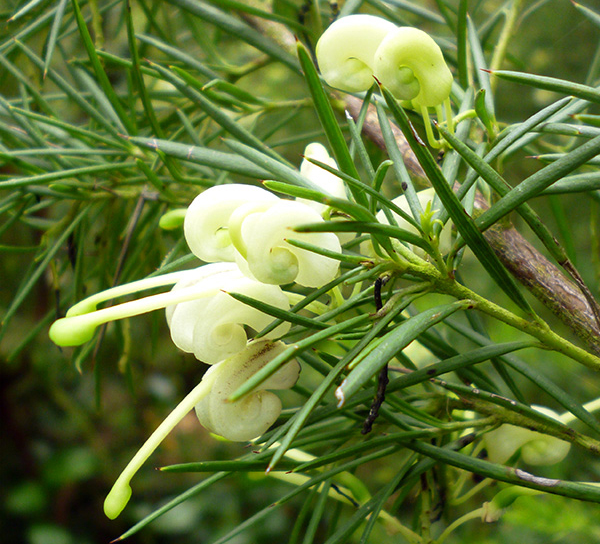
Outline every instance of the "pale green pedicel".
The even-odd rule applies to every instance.
[[[211,431],[233,441],[246,441],[261,435],[272,425],[281,412],[281,403],[277,396],[265,390],[270,389],[288,389],[296,383],[300,369],[299,364],[292,360],[245,397],[234,402],[226,401],[230,394],[287,347],[281,342],[274,343],[266,340],[248,343],[245,349],[233,356],[212,366],[203,377],[201,382],[188,394],[151,435],[130,461],[116,481],[106,498],[104,504],[104,513],[111,519],[115,519],[127,505],[132,493],[130,482],[134,475],[174,427],[195,407],[198,419],[202,425]]]
[[[206,395],[211,391],[212,380],[202,380],[180,403],[159,426],[152,434],[131,460],[115,482],[104,502],[104,512],[108,518],[115,519],[127,505],[132,493],[130,482],[134,475],[169,433],[194,407]]]

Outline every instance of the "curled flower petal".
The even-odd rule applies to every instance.
[[[271,284],[286,284],[294,281],[301,285],[309,287],[319,287],[334,279],[339,268],[339,263],[333,259],[293,246],[286,242],[286,238],[301,240],[331,251],[341,252],[341,245],[334,233],[297,233],[292,230],[294,226],[308,223],[323,222],[322,217],[313,209],[299,202],[281,200],[265,211],[248,215],[240,225],[240,235],[246,246],[246,260],[238,256],[238,263],[243,271],[249,273],[260,282]]]
[[[211,187],[196,197],[189,207],[184,222],[184,235],[191,250],[197,257],[206,262],[228,261],[232,263],[235,259],[235,251],[229,235],[228,224],[231,214],[239,207],[250,202],[256,203],[273,202],[279,200],[277,196],[259,187],[240,184],[229,184]]]
[[[288,298],[278,286],[262,284],[245,276],[234,263],[214,263],[201,267],[202,273],[196,278],[187,278],[175,285],[172,292],[199,290],[199,298],[167,307],[167,321],[170,328],[173,342],[185,352],[192,353],[200,360],[208,364],[214,364],[234,354],[244,348],[247,342],[246,325],[259,332],[272,321],[272,317],[229,296],[227,292],[240,293],[285,310],[289,309]],[[283,323],[267,334],[267,338],[276,338],[287,332],[290,327],[290,323]]]
[[[287,363],[261,385],[259,389],[234,402],[226,402],[230,395],[245,382],[275,357],[285,350],[286,346],[281,342],[274,343],[263,340],[249,343],[244,350],[210,368],[202,378],[210,386],[205,389],[209,392],[196,404],[196,413],[201,424],[210,431],[233,441],[246,441],[262,435],[276,420],[281,412],[281,402],[276,395],[266,390],[271,389],[281,390],[290,388],[295,384],[298,378],[300,367],[295,360]]]
[[[543,466],[556,464],[564,459],[570,450],[570,444],[558,438],[520,427],[508,424],[504,424],[499,427],[485,434],[484,439],[490,461],[503,464],[511,458],[517,450],[521,448],[521,457],[527,464]],[[531,407],[555,419],[559,419],[559,415],[547,408],[538,406]]]
[[[373,84],[374,62],[376,51],[386,35],[395,30],[396,25],[377,16],[358,14],[341,18],[331,24],[321,36],[316,47],[316,55],[321,73],[326,82],[331,86],[345,91],[352,92],[367,91]]]
[[[325,147],[321,143],[314,142],[307,145],[304,152],[305,159],[301,163],[300,170],[301,174],[312,182],[323,192],[337,198],[347,200],[346,188],[343,182],[340,178],[306,159],[314,159],[326,164],[331,167],[337,169],[337,164],[333,158],[329,155]],[[325,213],[328,209],[328,205],[306,199],[298,198],[295,200],[304,204],[312,208],[325,217]],[[336,234],[341,244],[347,243],[355,237],[355,233],[346,233],[340,232]],[[334,216],[330,218],[332,221],[343,220],[340,216]]]
[[[300,173],[311,181],[323,192],[338,198],[347,199],[346,191],[344,184],[340,178],[324,169],[312,163],[308,159],[315,159],[332,167],[337,169],[337,164],[334,159],[330,157],[325,147],[321,143],[314,142],[306,146],[304,153],[305,158],[300,165]],[[321,213],[328,207],[323,204],[305,199],[298,198],[297,201],[306,204]]]
[[[410,27],[399,27],[385,36],[375,53],[374,68],[375,77],[384,85],[399,99],[412,101],[415,106],[434,107],[440,105],[449,97],[453,79],[452,75],[446,64],[441,49],[428,34],[418,29]]]

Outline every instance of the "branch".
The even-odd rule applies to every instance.
[[[485,231],[484,235],[501,261],[511,274],[578,336],[595,354],[600,355],[600,330],[592,308],[579,287],[566,277],[561,270],[542,255],[515,229],[512,223],[500,221]],[[490,207],[480,194],[475,201],[476,210],[484,210]]]
[[[553,264],[540,253],[518,232],[510,222],[501,222],[486,230],[484,235],[502,262],[513,276],[578,336],[593,353],[600,355],[600,329],[591,306],[579,288]],[[245,13],[239,14],[253,27],[269,37],[288,52],[295,55],[296,37],[282,24]],[[425,174],[399,128],[392,124],[392,129],[407,168],[416,178],[425,179]],[[362,132],[381,149],[386,150],[375,108],[369,105]],[[356,119],[362,107],[362,101],[354,96],[332,91],[332,96],[342,109],[346,110]],[[267,11],[272,11],[272,0],[244,0],[247,5]],[[476,207],[482,211],[490,206],[479,193],[476,200]]]

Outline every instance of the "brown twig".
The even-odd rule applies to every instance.
[[[600,355],[600,331],[592,308],[580,288],[565,276],[560,269],[538,252],[514,227],[510,222],[501,221],[486,230],[484,234],[494,251],[511,274],[578,336],[593,353]],[[475,208],[482,211],[490,207],[480,194],[475,200]]]

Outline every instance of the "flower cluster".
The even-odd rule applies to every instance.
[[[66,317],[55,322],[50,329],[50,338],[60,346],[79,345],[91,339],[96,328],[103,323],[165,308],[172,339],[179,348],[209,365],[219,365],[220,371],[214,374],[207,373],[204,379],[211,380],[218,374],[222,382],[225,367],[232,376],[248,341],[247,328],[259,332],[273,320],[269,315],[232,297],[228,293],[240,294],[283,310],[290,310],[289,298],[280,286],[294,282],[306,287],[319,287],[333,280],[338,271],[339,261],[290,245],[286,238],[291,237],[334,252],[341,252],[340,241],[334,233],[294,233],[292,229],[298,225],[323,221],[324,206],[302,201],[285,200],[260,187],[236,184],[210,187],[195,198],[185,214],[184,236],[192,252],[201,260],[209,264],[190,270],[153,277],[108,290],[88,298],[70,309]],[[325,192],[338,197],[346,197],[340,179],[304,159],[300,171]],[[171,291],[97,310],[99,304],[117,297],[174,283]],[[321,144],[309,144],[305,155],[335,167],[335,163]],[[203,415],[207,410],[198,410],[199,420],[207,427],[232,440],[240,440],[240,432],[229,433],[224,425],[214,426]],[[278,339],[289,330],[291,324],[283,322],[264,335],[265,339]],[[258,436],[273,423],[259,425],[252,436],[244,436],[243,440]]]
[[[300,365],[288,356],[262,384],[240,399],[229,403],[229,397],[261,369],[285,351],[288,347],[277,339],[289,331],[290,323],[283,322],[274,327],[259,340],[248,342],[247,328],[259,332],[272,322],[272,317],[253,306],[245,304],[228,294],[240,294],[280,310],[290,310],[290,298],[281,286],[294,282],[306,287],[320,287],[334,279],[338,272],[339,261],[293,246],[287,240],[293,238],[333,252],[341,252],[340,240],[334,233],[295,233],[292,228],[302,224],[322,222],[327,206],[305,201],[284,200],[259,187],[235,184],[210,187],[199,195],[188,208],[184,221],[184,236],[192,252],[206,264],[197,268],[148,278],[98,293],[72,307],[65,318],[57,320],[50,329],[50,338],[60,346],[74,346],[89,341],[99,325],[162,308],[166,309],[167,321],[173,342],[182,350],[211,366],[198,386],[186,396],[140,449],[118,479],[105,502],[105,513],[112,518],[117,517],[131,496],[129,482],[132,476],[173,427],[194,407],[201,424],[212,432],[233,441],[247,441],[261,435],[275,422],[282,408],[279,398],[268,390],[289,389],[297,382]],[[324,192],[345,199],[345,188],[338,178],[304,159],[300,172]],[[100,309],[98,305],[117,297],[173,284],[170,291]],[[321,144],[309,144],[305,154],[335,168],[335,163]]]
[[[384,19],[370,15],[358,14],[337,19],[324,33],[317,44],[316,53],[321,72],[328,85],[350,92],[367,91],[373,84],[375,78],[389,89],[398,99],[410,101],[417,107],[435,107],[441,104],[449,97],[453,79],[439,47],[427,33],[413,27],[399,27]]]

